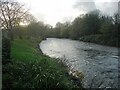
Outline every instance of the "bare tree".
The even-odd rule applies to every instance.
[[[14,39],[13,34],[13,29],[15,26],[19,26],[20,22],[24,22],[25,21],[27,16],[28,16],[28,8],[27,10],[23,7],[25,6],[17,2],[10,0],[5,0],[7,1],[3,0],[1,1],[0,2],[0,28],[8,30],[9,34],[9,35],[12,41]]]

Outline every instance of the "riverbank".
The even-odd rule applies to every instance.
[[[120,47],[120,43],[117,35],[116,36],[114,35],[107,34],[101,35],[103,34],[99,34],[97,35],[93,35],[83,36],[78,39],[79,40],[81,41],[94,43],[104,45],[118,47]]]
[[[39,52],[38,46],[37,45],[40,40],[35,40],[17,39],[13,41],[12,40],[11,51],[11,63],[4,65],[3,66],[3,88],[41,88],[44,90],[48,89],[49,88],[56,88],[69,89],[67,90],[74,88],[79,88],[77,85],[73,84],[73,80],[67,75],[68,71],[67,67],[63,65],[62,64],[57,62],[58,61],[54,59],[46,56]]]

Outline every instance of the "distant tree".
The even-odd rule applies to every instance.
[[[97,14],[93,12],[89,14],[87,14],[83,17],[81,25],[83,25],[81,27],[81,31],[83,31],[83,34],[86,35],[96,34],[99,33],[100,25],[100,21],[98,12]],[[95,10],[95,12],[96,12],[96,11]]]
[[[60,33],[60,37],[65,38],[69,37],[69,32],[68,34],[69,30],[69,23],[67,22],[63,23],[62,22],[60,28],[59,26]]]
[[[81,24],[81,19],[82,18],[78,17],[77,18],[76,17],[72,23],[71,28],[69,33],[69,37],[73,39],[78,39],[76,38],[80,37],[80,32],[81,26],[80,22]]]
[[[49,25],[47,25],[40,21],[38,22],[35,21],[34,23],[34,21],[30,23],[27,28],[28,37],[30,38],[31,37],[40,37],[44,39],[45,38],[48,36],[49,36],[50,32],[49,32],[52,27]]]
[[[119,19],[118,15],[116,13],[113,17],[109,16],[102,16],[101,19],[101,25],[100,32],[104,34],[106,34],[117,35],[118,31]]]
[[[104,34],[110,33],[109,34],[113,32],[114,28],[114,25],[110,22],[105,22],[101,25],[100,32]]]
[[[115,27],[115,31],[114,31],[117,35],[120,34],[120,14],[119,13],[115,13],[113,19],[113,23]]]
[[[40,30],[40,26],[38,22],[31,22],[28,26],[27,28],[28,32],[28,37],[32,37],[30,36],[35,37],[37,37],[38,35],[39,34],[40,37],[41,33],[40,35],[39,32],[42,32]]]
[[[70,23],[71,22],[67,22],[63,23],[58,22],[55,27],[55,30],[53,31],[55,31],[57,36],[61,38],[68,38],[69,36]]]
[[[98,34],[99,32],[101,22],[100,21],[99,12],[97,11],[93,11],[87,14],[83,15],[82,15],[74,19],[74,22],[73,20],[70,32],[70,37],[74,39],[76,39],[80,37],[85,35]]]
[[[63,26],[64,25],[60,22],[57,22],[54,29],[54,36],[60,38],[61,36],[61,29]]]
[[[120,24],[120,15],[117,13],[115,13],[113,17],[113,23],[116,24]]]

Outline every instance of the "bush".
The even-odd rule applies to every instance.
[[[89,35],[81,37],[79,40],[87,42],[90,42],[104,45],[115,46],[120,47],[120,45],[118,41],[118,36],[117,36],[110,34],[98,34],[94,35]]]
[[[9,39],[4,37],[3,39],[2,37],[2,64],[6,64],[6,63],[10,62],[10,54],[11,44]]]
[[[50,88],[56,88],[71,89],[75,87],[76,86],[73,86],[72,82],[70,82],[65,73],[66,71],[63,69],[59,69],[58,71],[58,67],[52,66],[51,65],[51,64],[47,62],[49,61],[44,60],[42,61],[37,61],[28,63],[18,62],[14,62],[11,64],[6,65],[8,66],[4,66],[3,71],[4,76],[3,77],[3,89],[6,88],[12,88],[10,89],[17,88],[42,88],[42,90],[44,90]]]

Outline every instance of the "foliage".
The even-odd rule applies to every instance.
[[[58,36],[62,38],[68,38],[69,36],[70,23],[68,22],[62,23],[58,22],[56,25],[55,30],[60,31],[55,34],[59,33],[58,34]]]
[[[114,29],[114,25],[110,22],[105,22],[103,23],[102,23],[101,27],[100,32],[104,34],[107,33],[112,33],[112,32]]]
[[[36,21],[32,15],[31,14],[31,19],[29,24],[27,25],[29,26],[17,26],[12,29],[13,34],[14,32],[14,37],[18,37],[18,35],[20,39],[25,38],[31,39],[32,38],[40,38],[45,39],[50,37],[61,38],[62,38],[79,39],[80,37],[94,35],[102,34],[103,35],[111,34],[111,36],[117,36],[118,38],[118,28],[120,25],[119,15],[117,14],[116,13],[113,17],[111,16],[105,16],[101,14],[100,14],[99,10],[96,10],[89,13],[81,15],[80,16],[75,18],[72,22],[66,22],[64,23],[58,22],[54,28],[51,26],[40,21]],[[113,39],[116,39],[116,38],[113,37]],[[101,42],[103,41],[98,41]],[[118,40],[114,40],[116,41]]]
[[[95,34],[100,33],[98,31],[100,27],[100,23],[99,16],[98,14],[92,14],[93,12],[92,13],[84,15],[82,15],[74,19],[76,20],[73,21],[72,28],[72,29],[70,33],[70,38],[77,39],[81,36],[93,34]]]
[[[107,16],[100,14],[100,12],[99,10],[95,10],[81,15],[77,17],[71,22],[63,22],[65,23],[58,22],[54,28],[51,26],[40,21],[37,21],[34,16],[31,15],[26,8],[23,7],[25,6],[17,2],[12,1],[14,0],[10,0],[4,1],[2,0],[0,3],[0,21],[1,19],[0,26],[1,24],[0,28],[2,28],[9,31],[9,36],[13,39],[19,36],[20,39],[25,38],[29,38],[27,39],[34,38],[40,38],[45,39],[49,37],[62,38],[79,39],[80,37],[93,35],[102,34],[102,35],[107,34],[111,34],[112,36],[116,36],[118,37],[117,33],[119,33],[118,31],[120,24],[120,16],[117,12],[114,16]],[[28,25],[24,26],[20,26],[21,21],[23,24],[26,20]],[[115,38],[113,37],[113,39],[117,39]]]
[[[25,63],[21,62],[15,62],[5,67],[4,66],[3,72],[9,72],[7,73],[2,73],[4,74],[3,79],[3,88],[12,88],[10,89],[15,88],[40,88],[44,89],[51,88],[73,88],[72,82],[71,82],[67,79],[70,79],[66,77],[65,74],[66,71],[63,69],[59,69],[59,66],[55,67],[56,65],[56,63],[53,63],[53,61],[50,62],[50,61],[46,59],[42,59],[42,61],[38,61]]]
[[[40,37],[44,39],[45,38],[48,36],[48,30],[52,27],[48,25],[46,25],[42,22],[31,22],[27,27],[27,34],[29,38],[32,37]]]
[[[65,26],[65,23],[60,23],[60,22],[56,25],[55,29],[57,33],[54,34],[57,34],[52,37],[59,37],[66,38],[77,39],[81,38],[80,40],[102,44],[114,46],[119,46],[118,43],[119,34],[117,33],[119,33],[120,19],[119,14],[115,14],[114,16],[105,16],[101,14],[100,13],[98,10],[94,10],[96,11],[93,11],[89,13],[81,15],[80,16],[75,18],[71,24],[70,23],[68,28],[63,27]]]
[[[1,20],[0,24],[0,28],[2,28],[9,31],[9,35],[11,40],[15,39],[14,38],[13,32],[13,28],[20,25],[20,22],[23,22],[27,20],[26,18],[29,16],[28,11],[29,10],[25,10],[27,9],[23,7],[25,6],[21,4],[12,0],[5,0],[7,1],[1,0],[0,3],[0,22]]]
[[[80,37],[79,40],[86,42],[90,42],[104,45],[107,45],[120,47],[120,42],[119,44],[118,38],[120,38],[120,37],[109,34],[103,34],[105,35],[98,34],[96,35],[91,35]]]
[[[41,88],[44,90],[51,88],[59,88],[68,89],[68,90],[73,88],[77,88],[77,86],[73,84],[71,79],[67,76],[67,72],[68,72],[66,67],[57,62],[57,60],[50,58],[41,54],[38,54],[37,49],[36,51],[35,45],[37,42],[35,44],[34,40],[29,41],[24,39],[20,40],[21,39],[18,39],[12,42],[11,54],[12,62],[13,63],[8,64],[3,66],[3,88],[37,88]],[[34,45],[33,43],[34,41]]]
[[[79,17],[75,19],[72,24],[69,34],[70,36],[69,37],[73,39],[77,39],[80,35],[80,27],[81,29],[80,22],[81,24],[80,20],[81,22],[81,17],[80,19]]]
[[[9,39],[5,37],[3,37],[2,40],[2,64],[8,64],[6,63],[10,62],[10,54],[11,48],[11,44]]]

